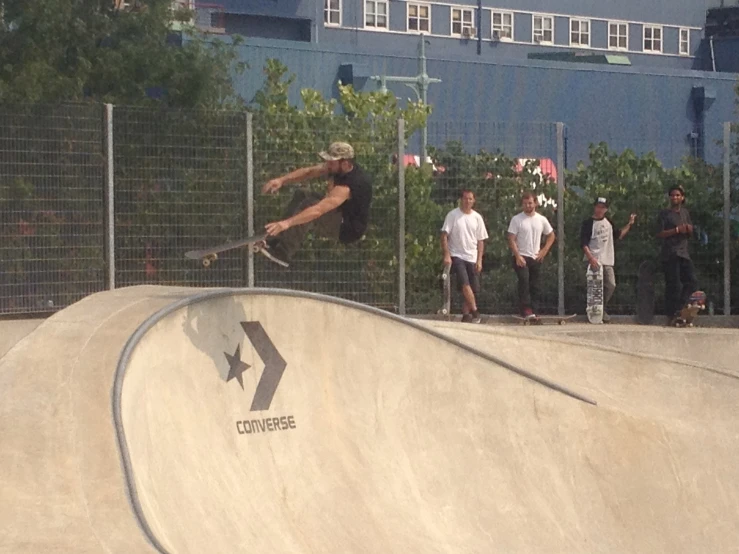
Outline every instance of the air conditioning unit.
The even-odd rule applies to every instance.
[[[469,27],[463,27],[462,32],[462,36],[465,38],[472,38],[476,36],[475,32],[475,28]]]

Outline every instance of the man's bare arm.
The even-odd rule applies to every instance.
[[[442,231],[441,235],[441,239],[440,239],[443,257],[443,264],[451,264],[451,257],[448,245],[448,235],[446,232]]]
[[[275,178],[267,182],[262,189],[262,193],[270,193],[275,192],[286,185],[318,178],[328,174],[327,164],[323,163],[313,166],[300,168],[280,177]]]
[[[345,186],[336,186],[319,202],[309,207],[287,219],[270,223],[265,226],[268,235],[274,236],[286,230],[291,227],[304,224],[314,220],[326,213],[337,208],[347,200],[350,196],[350,189]]]

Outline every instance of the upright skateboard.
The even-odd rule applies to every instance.
[[[451,264],[445,264],[441,275],[440,276],[440,280],[442,288],[442,306],[438,313],[447,316],[450,314],[451,308]]]
[[[603,315],[604,309],[603,300],[603,268],[601,264],[596,271],[589,264],[586,270],[586,280],[587,286],[586,291],[586,312],[589,322],[595,324],[599,324],[603,323]]]
[[[201,260],[203,267],[209,267],[213,261],[218,260],[218,254],[227,251],[239,248],[246,246],[250,246],[252,251],[262,253],[267,257],[277,263],[286,267],[286,263],[271,256],[264,248],[264,242],[267,236],[266,234],[259,234],[239,240],[226,243],[206,249],[189,251],[185,253],[185,257],[190,259]]]
[[[560,325],[564,325],[569,320],[577,316],[575,313],[570,315],[561,316],[553,315],[538,315],[532,318],[528,318],[516,315],[511,316],[525,326],[534,325],[543,325],[547,322],[556,323]]]
[[[654,300],[655,290],[654,284],[656,269],[656,263],[652,260],[646,260],[640,264],[638,271],[637,294],[637,308],[636,312],[637,321],[642,324],[650,324],[654,318],[655,312],[655,298]]]
[[[686,303],[675,318],[672,319],[670,323],[676,327],[694,327],[693,321],[700,311],[705,310],[706,294],[702,291],[694,291],[691,295]]]

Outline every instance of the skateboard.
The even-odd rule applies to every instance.
[[[586,308],[586,312],[589,322],[593,324],[599,324],[603,323],[603,314],[604,310],[603,301],[603,268],[600,264],[597,270],[593,270],[589,264],[586,270],[586,284],[587,282],[586,295],[587,301]]]
[[[694,291],[691,295],[686,303],[677,316],[671,320],[671,325],[678,327],[694,327],[693,320],[695,319],[699,312],[705,309],[706,295],[704,291]]]
[[[544,325],[548,321],[555,322],[560,325],[564,325],[569,320],[577,316],[575,313],[570,315],[561,316],[553,315],[539,315],[534,318],[527,319],[522,316],[515,315],[511,316],[525,326],[532,325]]]
[[[645,260],[640,265],[638,269],[637,296],[637,304],[636,317],[638,322],[642,324],[650,324],[654,318],[655,312],[655,301],[654,297],[655,293],[654,283],[656,268],[656,263],[652,260]]]
[[[266,239],[267,234],[261,234],[239,240],[226,243],[206,249],[189,251],[185,253],[185,257],[190,259],[201,260],[203,267],[209,267],[213,261],[218,260],[218,254],[230,250],[250,245],[253,252],[259,252],[263,250],[261,243]]]
[[[442,288],[442,306],[438,313],[447,316],[450,314],[451,308],[451,264],[445,264],[441,275],[440,276],[440,280]]]

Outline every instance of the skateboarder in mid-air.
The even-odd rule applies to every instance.
[[[584,253],[584,260],[588,262],[591,268],[596,271],[601,265],[603,269],[603,309],[607,305],[615,290],[616,284],[614,269],[614,240],[621,240],[627,235],[634,223],[637,214],[632,213],[627,224],[620,229],[615,230],[612,222],[606,215],[608,208],[607,198],[599,197],[595,202],[592,217],[584,221],[581,226],[580,235],[581,246]],[[603,322],[611,321],[607,313],[603,311]]]
[[[680,325],[685,322],[678,321],[681,308],[686,305],[692,293],[698,289],[698,284],[695,276],[694,267],[688,251],[688,238],[693,234],[693,226],[689,211],[684,206],[686,196],[684,188],[680,185],[673,185],[668,192],[671,207],[661,210],[658,216],[658,230],[656,237],[662,240],[661,260],[665,278],[665,311],[670,320],[670,325]]]
[[[464,298],[462,322],[480,322],[480,317],[476,302],[475,295],[479,293],[480,277],[484,247],[484,241],[489,237],[482,216],[474,210],[475,196],[471,190],[462,190],[460,198],[460,206],[449,212],[446,217],[441,230],[441,244],[443,255],[443,263],[451,266],[452,273],[456,275],[459,286]]]
[[[352,146],[343,142],[333,142],[326,151],[319,153],[324,162],[313,166],[301,168],[267,182],[262,189],[263,193],[275,193],[285,185],[302,182],[322,177],[328,177],[329,183],[326,196],[297,189],[287,207],[285,219],[268,223],[264,228],[268,237],[260,250],[265,256],[286,267],[294,254],[298,251],[307,232],[313,228],[320,236],[336,239],[345,245],[360,240],[367,229],[372,198],[372,185],[369,177],[355,160]]]

